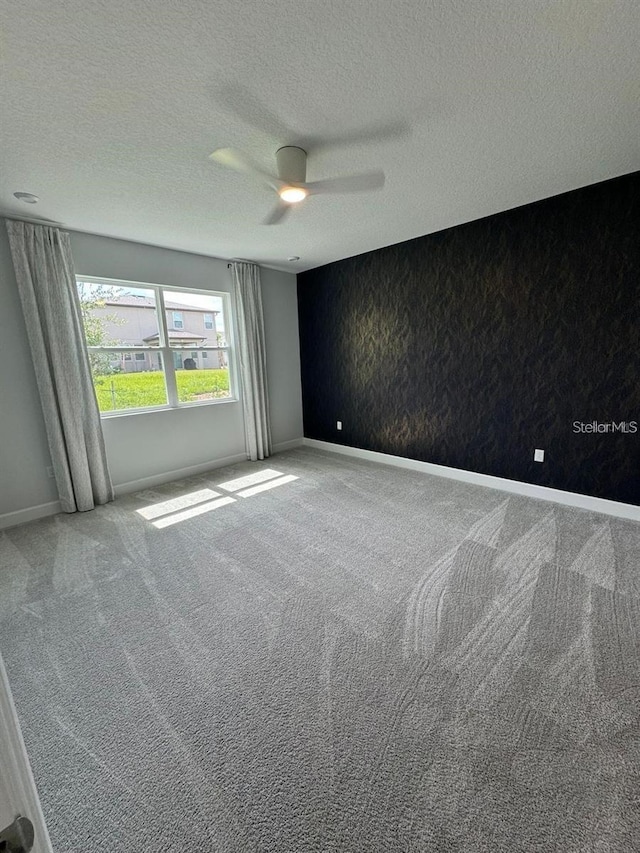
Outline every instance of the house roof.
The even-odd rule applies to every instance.
[[[103,300],[105,305],[133,307],[155,308],[155,300],[149,297],[126,294],[122,296]],[[165,308],[171,310],[177,310],[211,314],[219,314],[220,312],[214,309],[202,308],[196,306],[165,300]]]
[[[189,342],[202,341],[206,340],[206,336],[191,333],[183,331],[168,330],[169,341],[182,341]],[[155,333],[142,339],[146,342],[160,339],[159,338],[159,334]]]

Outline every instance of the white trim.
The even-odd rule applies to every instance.
[[[11,527],[49,516],[57,514],[61,512],[61,506],[59,501],[53,501],[51,502],[42,504],[14,511],[0,515],[0,529]]]
[[[123,285],[143,289],[163,288],[170,291],[184,291],[197,293],[210,296],[223,296],[229,292],[225,291],[212,290],[204,288],[191,287],[187,285],[176,285],[172,283],[153,282],[113,278],[102,276],[96,276],[84,275],[76,271],[75,274],[76,281],[100,284],[103,283],[110,285]],[[203,256],[212,258],[217,261],[218,259],[211,256]],[[124,239],[123,242],[135,242]],[[165,248],[160,245],[155,248]],[[179,250],[168,250],[171,251],[181,251]],[[197,307],[193,310],[200,310]],[[151,245],[149,244],[139,244],[142,245]]]
[[[297,447],[302,446],[305,441],[302,437],[295,439],[275,444],[274,444],[272,449],[274,454],[286,451]]]
[[[30,819],[33,824],[35,833],[33,853],[53,853],[49,837],[19,724],[18,718],[11,694],[5,667],[0,656],[0,765],[3,769],[0,775],[0,797],[16,815],[20,814]]]
[[[178,409],[191,404],[190,402],[180,403],[177,386],[176,371],[173,359],[175,352],[191,352],[193,344],[180,347],[170,346],[167,312],[180,313],[191,309],[167,309],[165,301],[165,292],[193,294],[220,298],[222,305],[222,315],[225,326],[225,335],[227,342],[225,346],[193,347],[209,351],[221,351],[227,354],[227,369],[229,377],[229,398],[201,401],[193,401],[200,405],[240,399],[236,367],[235,324],[234,309],[228,291],[209,290],[178,285],[115,279],[107,277],[82,275],[76,272],[75,277],[76,283],[103,284],[109,286],[127,286],[155,292],[155,303],[153,308],[158,324],[158,346],[115,345],[111,346],[87,346],[88,352],[102,352],[107,353],[148,352],[160,354],[162,361],[162,367],[159,371],[164,377],[168,403],[155,406],[100,412],[101,418],[122,414]],[[205,310],[193,305],[193,310],[205,315]],[[214,310],[213,315],[221,312]]]
[[[158,336],[159,350],[161,354],[162,371],[164,378],[167,395],[167,402],[170,408],[177,408],[179,404],[174,358],[174,353],[170,351],[170,342],[167,319],[167,311],[164,296],[164,290],[160,287],[155,287],[155,303],[156,318],[158,325]]]
[[[168,471],[120,484],[114,484],[116,498],[120,496],[173,481],[206,473],[215,469],[247,460],[246,452],[225,457],[195,465]]]
[[[225,333],[226,345],[225,349],[231,353],[228,357],[228,363],[227,368],[229,372],[229,390],[232,395],[234,400],[240,401],[242,397],[242,389],[240,380],[239,359],[237,356],[238,352],[238,342],[239,340],[235,306],[232,301],[232,292],[223,291],[222,301],[223,303],[223,311],[225,322]],[[235,288],[232,277],[227,267],[227,276],[231,283],[232,291],[235,292]],[[227,329],[227,320],[229,320],[229,326]]]
[[[246,452],[240,453],[196,465],[164,472],[144,478],[120,484],[115,484],[116,497],[184,478],[201,474],[222,467],[240,462],[247,461]],[[62,511],[59,500],[0,515],[0,530],[15,526],[45,517],[57,514]],[[278,453],[301,446],[305,440],[301,437],[274,445],[273,452]]]
[[[240,462],[248,462],[246,451],[242,453],[220,458],[196,465],[157,474],[136,480],[114,485],[116,497],[177,480],[206,473],[213,470]],[[274,453],[282,452],[302,445],[305,439],[299,438],[274,445],[273,449]]]
[[[640,521],[640,507],[620,502],[503,478],[397,456],[308,438],[304,438],[303,445],[330,452],[456,480],[472,484],[591,511],[633,520]]]
[[[112,410],[100,413],[100,417],[104,420],[135,415],[142,415],[164,411],[177,411],[186,407],[192,407],[224,404],[231,403],[240,403],[239,399],[235,397],[229,397],[225,398],[218,398],[210,400],[204,400],[181,403],[176,408],[169,405],[132,409]]]

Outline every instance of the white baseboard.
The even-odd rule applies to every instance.
[[[298,447],[303,445],[304,439],[302,437],[283,442],[273,445],[273,453],[278,453]]]
[[[213,460],[200,464],[179,469],[175,469],[124,483],[114,485],[116,497],[154,487],[169,482],[205,473],[223,467],[248,460],[245,452]],[[0,530],[22,524],[45,517],[57,514],[62,511],[59,500],[3,514],[0,514]],[[273,453],[283,452],[303,445],[304,438],[298,438],[273,445]]]
[[[502,478],[396,456],[313,439],[304,438],[303,445],[321,450],[425,473],[516,494],[636,521],[640,521],[640,507],[615,501]]]
[[[50,502],[7,513],[0,515],[0,529],[16,526],[45,517],[57,514],[61,512],[61,508],[59,500]]]
[[[177,480],[206,473],[215,469],[247,460],[246,453],[242,453],[220,458],[196,465],[168,471],[131,481],[114,485],[116,497],[153,487]]]
[[[116,497],[160,485],[169,482],[206,473],[213,470],[247,460],[246,452],[220,458],[196,465],[164,472],[144,478],[115,485]],[[301,438],[273,445],[273,453],[282,452],[300,446],[304,439]]]
[[[274,445],[273,452],[278,453],[301,446],[306,446],[330,452],[407,469],[525,496],[557,503],[604,514],[640,521],[640,507],[619,502],[502,478],[367,450],[306,438],[300,438]],[[118,496],[152,487],[175,480],[197,475],[246,460],[246,455],[242,453],[193,466],[169,471],[114,486]],[[12,527],[62,512],[59,500],[0,515],[0,529]]]

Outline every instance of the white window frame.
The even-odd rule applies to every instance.
[[[153,284],[128,280],[122,280],[76,274],[76,283],[80,282],[125,288],[130,287],[154,291],[155,297],[155,310],[158,321],[159,339],[159,346],[87,346],[87,351],[99,353],[134,353],[139,352],[160,353],[167,394],[168,403],[157,406],[133,408],[100,412],[101,419],[128,415],[194,407],[232,403],[238,403],[239,399],[238,391],[239,387],[235,353],[235,318],[232,313],[231,304],[231,294],[225,291],[217,291],[163,284]],[[173,353],[191,351],[190,347],[181,347],[169,346],[169,330],[164,297],[165,292],[181,292],[221,298],[225,323],[226,346],[202,346],[197,349],[202,352],[225,352],[229,375],[229,397],[189,402],[179,402]]]
[[[172,313],[172,317],[173,329],[179,331],[184,330],[184,316],[183,311],[175,310],[171,309]],[[176,316],[180,317],[176,320]],[[181,325],[177,325],[178,322]]]
[[[213,312],[203,312],[203,323],[205,331],[214,330],[215,328],[215,316]],[[210,325],[206,325],[209,321]],[[210,317],[210,320],[206,319]]]

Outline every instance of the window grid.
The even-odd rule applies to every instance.
[[[114,286],[132,286],[153,291],[155,295],[155,309],[158,322],[159,346],[134,345],[90,346],[86,348],[92,353],[122,353],[125,360],[131,360],[134,353],[160,353],[167,395],[167,404],[140,408],[132,408],[101,412],[101,417],[108,417],[139,412],[164,410],[174,408],[230,402],[237,402],[237,382],[233,349],[233,328],[231,315],[229,293],[192,289],[166,285],[157,285],[76,275],[76,281]],[[225,328],[226,346],[205,346],[197,347],[203,358],[207,358],[209,352],[225,354],[229,378],[229,396],[212,400],[193,402],[179,402],[174,357],[177,352],[186,352],[185,348],[169,345],[169,330],[164,298],[164,290],[172,292],[184,291],[186,293],[220,297],[222,301],[225,324],[230,328]],[[183,313],[172,311],[173,315]]]
[[[158,317],[159,339],[160,346],[164,368],[165,381],[167,390],[168,406],[176,409],[179,405],[177,385],[175,373],[175,368],[174,357],[169,346],[169,336],[168,332],[166,311],[163,293],[161,289],[156,289],[156,310]],[[174,314],[174,327],[175,325],[175,311]]]

